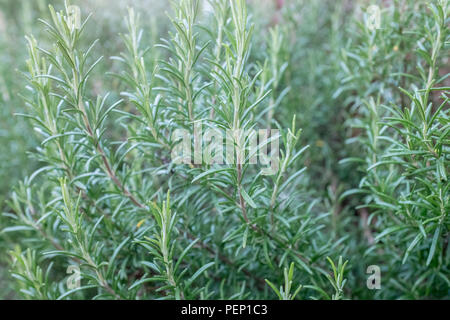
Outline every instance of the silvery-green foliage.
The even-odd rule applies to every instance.
[[[12,80],[0,74],[0,100],[5,114],[20,101],[24,108],[15,109],[25,127],[22,137],[33,131],[38,143],[26,164],[29,175],[18,183],[0,185],[11,189],[1,222],[1,249],[7,248],[11,279],[17,294],[29,299],[293,299],[448,298],[449,276],[449,132],[448,83],[449,5],[447,0],[419,1],[400,0],[376,2],[381,9],[380,29],[368,27],[367,1],[308,1],[182,0],[159,3],[156,16],[144,11],[147,1],[134,1],[125,18],[107,10],[105,2],[75,1],[46,10],[44,0],[32,4],[9,5],[11,16],[22,15],[27,49],[15,58],[24,77]],[[222,134],[223,147],[232,150],[236,161],[211,162],[207,152],[194,152],[199,145],[209,151],[213,140],[198,141],[197,134],[211,129]],[[266,145],[272,162],[251,163],[252,130],[260,130],[270,138]],[[177,131],[190,138],[192,162],[180,164],[173,151],[182,144]],[[381,270],[381,289],[373,290],[366,285],[368,266]],[[80,24],[73,23],[70,4],[80,5]],[[12,137],[23,129],[19,125],[4,141],[15,141]],[[19,120],[1,118],[9,129]],[[12,58],[0,40],[0,55]],[[37,27],[33,22],[31,12],[42,16]],[[11,70],[11,66],[0,63],[0,71]],[[8,176],[8,170],[0,169],[0,176]],[[279,152],[272,143],[279,138]]]
[[[271,111],[281,98],[278,86],[284,68],[277,58],[280,50],[276,42],[270,58],[270,66],[250,63],[253,29],[245,1],[212,1],[215,23],[201,26],[199,21],[200,1],[183,0],[173,3],[173,11],[169,16],[172,28],[167,39],[149,48],[141,47],[143,34],[139,24],[140,16],[130,9],[127,21],[128,31],[122,35],[125,51],[113,58],[120,69],[113,74],[126,88],[120,93],[123,99],[115,100],[116,94],[99,95],[89,90],[91,75],[102,62],[102,58],[92,56],[96,42],[84,47],[83,36],[91,22],[88,16],[78,27],[67,15],[68,9],[59,12],[50,7],[50,21],[42,20],[50,45],[43,44],[32,36],[27,37],[29,58],[27,65],[28,91],[25,100],[29,108],[26,115],[42,142],[35,152],[44,165],[16,188],[10,201],[14,223],[2,232],[20,232],[24,235],[11,255],[13,272],[24,297],[44,299],[104,298],[121,299],[170,298],[267,298],[273,296],[264,278],[276,283],[287,276],[283,269],[290,264],[289,279],[298,283],[311,285],[310,294],[321,294],[332,290],[326,282],[326,258],[340,245],[322,233],[328,215],[297,186],[305,170],[300,160],[305,147],[299,147],[300,132],[293,117],[289,130],[280,128],[282,150],[279,156],[279,170],[268,176],[266,166],[248,164],[248,159],[221,165],[207,163],[178,165],[172,162],[171,150],[179,142],[172,139],[172,131],[183,128],[193,135],[197,125],[220,130],[244,130],[257,127],[270,128]],[[80,287],[67,288],[72,275],[65,272],[75,265],[80,271]],[[121,126],[125,136],[116,141],[109,133],[111,122]],[[237,153],[248,148],[248,138],[242,143],[232,136],[232,143]],[[281,30],[273,29],[273,40],[282,41]],[[260,87],[262,73],[272,85]],[[206,30],[218,39],[204,42]],[[270,96],[271,109],[261,105]],[[148,55],[161,58],[149,63]],[[151,54],[158,49],[166,53]],[[33,244],[22,252],[28,242]]]
[[[371,245],[365,253],[373,261],[388,259],[397,261],[388,272],[399,275],[390,281],[394,291],[400,290],[402,297],[411,298],[445,295],[449,284],[449,267],[448,244],[450,197],[448,180],[449,166],[449,126],[448,87],[444,84],[448,74],[441,76],[439,70],[445,62],[445,53],[449,38],[448,19],[450,8],[447,1],[437,1],[430,3],[408,4],[414,7],[420,6],[419,14],[412,10],[403,17],[396,7],[384,17],[391,22],[386,30],[370,30],[361,23],[359,34],[363,42],[351,52],[344,53],[345,71],[351,75],[341,80],[349,86],[344,90],[355,90],[359,93],[348,97],[354,100],[353,106],[360,116],[352,120],[353,127],[363,131],[360,135],[348,139],[349,143],[358,143],[364,151],[364,158],[356,157],[344,159],[341,164],[356,163],[363,173],[359,186],[344,193],[342,197],[360,196],[363,201],[357,208],[365,220],[367,239]],[[415,18],[422,21],[410,36],[417,41],[407,41],[402,29]],[[391,32],[394,36],[386,37],[383,32]],[[409,59],[414,60],[414,64],[404,63]],[[397,63],[386,63],[387,59],[391,59]],[[387,296],[399,295],[388,291]],[[401,47],[409,47],[406,52]]]

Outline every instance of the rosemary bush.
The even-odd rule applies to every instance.
[[[356,207],[362,216],[367,240],[371,245],[366,251],[367,259],[385,259],[397,262],[385,267],[385,273],[396,274],[390,280],[393,292],[386,291],[387,297],[402,297],[412,299],[423,297],[439,297],[448,295],[449,279],[448,235],[450,204],[448,178],[449,141],[448,137],[449,121],[447,74],[442,76],[438,69],[446,64],[445,50],[449,39],[448,20],[449,6],[447,0],[434,3],[410,3],[411,9],[402,15],[399,8],[392,8],[385,16],[386,20],[391,21],[385,31],[390,37],[370,30],[361,23],[358,33],[361,43],[343,54],[346,74],[342,80],[345,90],[354,90],[357,95],[349,95],[352,111],[360,115],[349,123],[351,127],[363,131],[359,136],[348,139],[348,143],[357,143],[359,152],[363,147],[365,157],[353,157],[342,160],[340,164],[355,163],[363,174],[357,188],[348,190],[341,196],[360,194],[364,203]],[[407,37],[403,36],[404,28],[418,19],[422,23],[412,26],[413,30]],[[418,15],[416,10],[428,13]]]
[[[371,29],[363,1],[352,1],[353,7],[334,1],[276,1],[272,10],[261,10],[259,2],[240,0],[181,0],[171,2],[166,25],[158,26],[130,7],[128,13],[118,41],[96,41],[90,31],[97,17],[68,3],[59,11],[51,5],[40,21],[40,28],[26,37],[28,58],[23,73],[27,83],[21,95],[27,109],[17,116],[33,128],[39,144],[32,153],[35,170],[12,189],[2,220],[2,246],[8,247],[10,272],[17,293],[28,299],[268,299],[449,298],[449,130],[448,85],[449,3],[445,0],[424,2],[394,1],[382,10],[382,29]],[[368,290],[366,268],[373,265],[381,267],[381,290]],[[266,143],[252,150],[255,129],[266,138]],[[256,153],[263,162],[251,163]],[[267,149],[269,160],[260,156]],[[219,160],[226,153],[225,164]],[[355,19],[345,19],[350,13]],[[275,142],[279,140],[279,155]]]

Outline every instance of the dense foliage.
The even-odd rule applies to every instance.
[[[366,1],[311,1],[179,0],[157,9],[157,15],[129,7],[124,20],[84,4],[83,0],[46,7],[44,0],[22,7],[9,1],[0,1],[0,36],[3,21],[16,26],[12,39],[0,40],[0,67],[1,139],[0,204],[3,210],[0,248],[9,272],[1,276],[14,285],[15,293],[29,299],[413,299],[450,298],[449,199],[450,150],[449,137],[449,1],[379,1],[381,24],[374,29]],[[226,140],[238,161],[222,164],[208,161],[207,152],[214,149],[212,139],[195,139],[199,131],[234,132]],[[272,163],[251,163],[251,129],[264,129],[270,140],[261,149],[269,149]],[[180,142],[175,132],[187,132],[194,162],[182,163],[176,157]],[[33,28],[13,19],[25,11],[42,17]],[[379,287],[373,289],[367,279],[380,267]],[[20,33],[26,33],[26,49],[11,46]],[[5,77],[15,67],[24,74]],[[149,3],[137,1],[133,4],[143,9]],[[272,142],[279,139],[280,155]],[[200,143],[205,153],[195,151]]]

